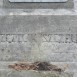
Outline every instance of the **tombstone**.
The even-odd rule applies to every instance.
[[[36,77],[76,77],[77,75],[77,35],[77,17],[76,6],[75,6],[77,3],[73,0],[0,0],[0,67],[0,77],[33,77],[31,76]],[[48,62],[62,69],[62,72],[54,71],[42,71],[24,70],[18,71],[10,68],[7,66],[14,64],[14,63],[18,63],[31,62],[29,63],[38,62],[36,61],[44,62]]]

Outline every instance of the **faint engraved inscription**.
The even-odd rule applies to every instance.
[[[57,42],[57,43],[77,43],[77,34],[40,34],[38,35],[38,34],[0,34],[0,42],[29,42],[30,40],[36,41],[36,40],[39,41],[39,37],[41,39],[42,42]],[[31,39],[29,40],[29,39]]]

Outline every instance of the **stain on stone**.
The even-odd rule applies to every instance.
[[[9,65],[9,68],[12,68],[16,70],[30,70],[43,71],[51,71],[60,72],[64,71],[60,68],[59,68],[55,65],[53,65],[47,62],[43,62],[37,61],[39,62],[29,63],[16,63],[12,65]]]
[[[4,51],[4,49],[0,49],[3,51]]]
[[[10,50],[7,51],[10,52]]]

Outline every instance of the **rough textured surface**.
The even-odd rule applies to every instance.
[[[11,2],[65,2],[69,0],[67,0],[8,0]]]
[[[18,71],[10,70],[11,71],[7,70],[3,71],[3,69],[0,73],[0,76],[7,77],[25,77],[23,76],[28,77],[73,77],[73,74],[69,73],[63,73],[61,74],[53,72],[43,72],[29,71],[20,71],[22,72]],[[5,73],[5,74],[4,75],[4,73]]]
[[[7,0],[0,0],[0,77],[39,77],[77,77],[77,1],[69,0],[68,3],[64,3],[60,5],[60,3],[55,5],[54,5],[55,3],[52,4],[52,7],[50,3],[44,4],[46,6],[41,5],[41,2],[40,5],[35,4],[29,5],[29,3],[25,6],[26,5],[23,3],[19,4],[13,4],[15,3],[10,4]],[[12,70],[7,66],[15,63],[26,62],[34,62],[36,61],[47,61],[54,65],[55,65],[65,70],[63,73],[57,73],[48,71],[48,72],[43,71],[38,72],[34,71],[18,71]],[[38,9],[39,8],[51,8],[49,9]],[[27,7],[24,10],[23,6],[24,7]],[[22,4],[23,4],[22,9],[21,6]],[[31,9],[27,9],[26,9],[27,8],[29,8]],[[33,7],[36,6],[35,8]],[[57,9],[52,9],[55,8]],[[73,3],[74,1],[74,5]],[[30,8],[34,8],[32,9]],[[36,7],[37,9],[35,9]]]
[[[68,2],[64,3],[59,4],[61,3],[10,3],[9,0],[3,0],[3,8],[5,8],[9,9],[7,8],[12,9],[54,9],[65,8],[70,9],[68,8],[72,9],[74,5],[73,2],[73,0],[68,0]]]

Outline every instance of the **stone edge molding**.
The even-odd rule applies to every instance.
[[[8,0],[11,2],[67,2],[69,0]]]
[[[9,1],[9,0],[5,0],[3,1],[3,5],[2,8],[7,8],[7,9],[60,9],[61,7],[62,9],[73,9],[74,8],[74,3],[73,0],[68,0],[64,2],[13,2],[11,0]],[[11,2],[10,1],[11,1]]]

